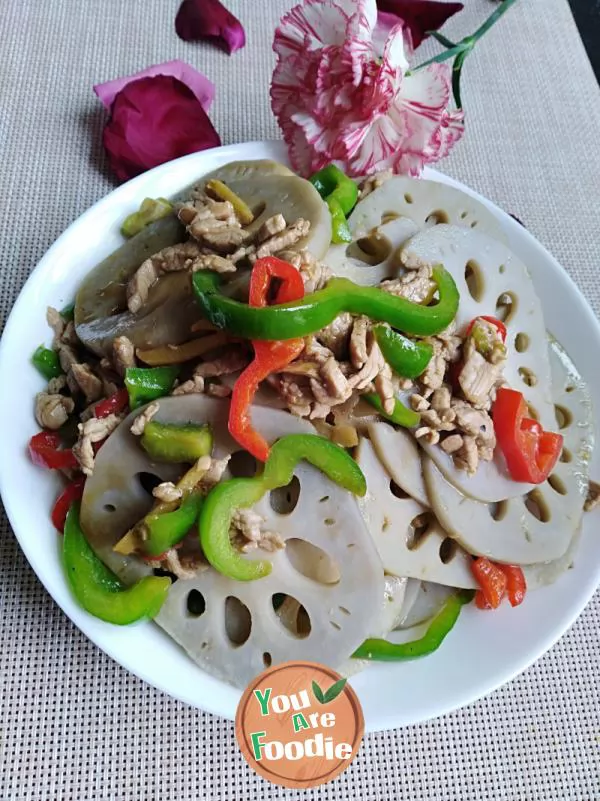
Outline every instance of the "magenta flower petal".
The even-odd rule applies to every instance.
[[[402,21],[410,33],[413,48],[417,48],[427,36],[427,31],[436,30],[442,27],[447,20],[456,13],[463,9],[463,4],[458,2],[440,2],[436,0],[377,0],[378,11],[394,15]]]
[[[175,77],[164,75],[154,75],[129,82],[116,96],[111,108],[111,117],[104,130],[103,142],[112,169],[120,180],[125,181],[147,170],[181,156],[221,145],[220,138],[193,90]]]
[[[160,75],[172,76],[186,85],[194,94],[204,109],[208,110],[214,98],[215,90],[214,84],[202,74],[181,60],[173,60],[158,65],[152,66],[130,76],[115,79],[93,87],[94,91],[107,110],[110,111],[116,96],[131,82],[136,81],[142,78]]]
[[[230,54],[241,48],[245,45],[245,34],[244,29],[239,20],[218,0],[183,0],[176,17],[175,24],[176,34],[185,41],[195,41],[210,39]]]

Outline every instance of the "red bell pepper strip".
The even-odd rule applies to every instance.
[[[467,327],[465,336],[469,336],[474,326],[478,319],[484,320],[497,328],[503,343],[506,343],[507,331],[503,322],[492,316],[488,316],[480,315],[472,320]]]
[[[57,530],[61,533],[63,533],[67,515],[69,509],[74,502],[80,500],[83,494],[86,477],[81,476],[67,486],[57,499],[53,508],[51,515],[52,522]]]
[[[121,389],[112,395],[96,404],[94,411],[95,417],[99,419],[104,418],[112,414],[117,414],[123,411],[129,404],[129,395],[127,389]]]
[[[480,608],[489,608],[482,605],[484,601],[488,603],[490,608],[496,609],[500,604],[507,590],[507,577],[500,567],[484,557],[480,557],[472,561],[471,567],[472,572],[480,587],[481,595],[476,595],[476,605]]]
[[[526,582],[524,574],[522,570],[519,566],[509,565],[498,565],[506,577],[507,581],[506,593],[510,604],[514,607],[520,605],[524,599],[526,591]]]
[[[494,427],[498,444],[505,458],[510,475],[516,481],[539,484],[546,480],[553,469],[560,455],[563,444],[563,438],[560,434],[544,431],[539,423],[526,416],[528,409],[522,393],[504,387],[498,389],[492,412]]]
[[[78,468],[78,463],[71,449],[66,449],[58,450],[62,440],[57,433],[43,431],[31,438],[28,448],[31,459],[37,466],[45,467],[51,469]]]
[[[250,416],[250,408],[260,382],[272,373],[285,367],[298,356],[303,349],[305,343],[301,337],[282,341],[252,340],[255,358],[239,377],[234,386],[231,399],[228,428],[232,436],[239,444],[260,461],[266,461],[269,454],[269,446],[265,439],[252,427]],[[274,257],[267,257],[256,261],[251,274],[249,296],[249,306],[262,307],[268,305],[268,295],[273,279],[279,279],[280,283],[274,299],[275,305],[304,298],[304,286],[300,272],[290,264]]]

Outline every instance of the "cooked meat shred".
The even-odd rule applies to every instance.
[[[310,222],[302,218],[298,218],[295,222],[289,225],[282,231],[271,236],[259,244],[254,255],[251,256],[251,260],[262,258],[276,254],[296,244],[309,233],[310,227]]]
[[[198,263],[202,253],[197,242],[189,241],[164,248],[144,261],[130,280],[126,289],[128,308],[133,313],[139,312],[148,298],[151,287],[158,281],[161,275],[168,272],[183,271],[191,272]]]
[[[362,200],[385,183],[385,182],[393,177],[393,170],[386,170],[374,174],[364,179],[362,183],[359,186],[359,198]]]
[[[163,482],[153,488],[152,493],[153,497],[154,497],[161,502],[166,503],[172,503],[181,499],[183,494],[181,489],[171,482]]]
[[[234,511],[231,522],[234,530],[238,532],[247,541],[241,548],[242,552],[247,552],[256,548],[260,548],[267,551],[272,552],[285,547],[285,543],[281,537],[275,532],[261,530],[261,525],[264,521],[264,518],[252,510],[243,508]]]
[[[144,432],[146,426],[158,412],[160,408],[159,402],[151,402],[135,419],[130,428],[131,433],[137,436],[141,436]]]
[[[194,377],[175,387],[171,393],[172,396],[178,396],[190,394],[201,394],[204,392],[205,384],[204,379],[200,376],[194,376]]]
[[[93,417],[78,425],[79,436],[78,440],[73,447],[73,453],[78,462],[83,473],[89,476],[93,474],[94,464],[94,453],[93,444],[100,442],[107,438],[121,422],[121,417],[114,414],[109,415],[100,419]]]
[[[36,395],[35,404],[35,416],[38,423],[43,429],[56,430],[62,427],[67,421],[69,416],[73,411],[75,406],[74,401],[70,398],[60,394],[43,392]]]
[[[284,216],[281,214],[276,214],[265,221],[260,228],[257,234],[256,239],[257,243],[261,243],[285,230],[287,226]]]
[[[113,345],[113,361],[115,369],[120,376],[124,376],[126,369],[136,367],[135,350],[133,343],[125,336],[120,336],[115,338]]]
[[[506,359],[506,349],[497,328],[479,317],[470,335],[466,338],[463,349],[464,365],[458,377],[459,384],[466,399],[472,403],[476,408],[489,409],[495,397],[495,391],[497,387],[503,380],[503,370]]]
[[[103,395],[103,383],[101,379],[97,377],[87,363],[75,363],[71,365],[67,380],[71,377],[76,385],[83,393],[87,402],[92,403],[100,399]],[[73,386],[70,382],[68,386]]]
[[[436,287],[435,283],[432,279],[432,270],[430,266],[426,265],[414,271],[408,271],[399,278],[384,281],[380,283],[380,288],[385,291],[396,296],[402,297],[416,303],[420,303],[432,297]]]

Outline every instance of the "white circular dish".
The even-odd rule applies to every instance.
[[[85,273],[122,243],[119,227],[125,216],[136,209],[145,196],[171,196],[205,173],[231,160],[267,158],[287,161],[282,143],[258,142],[224,147],[191,155],[149,171],[113,191],[75,221],[42,258],[22,290],[9,317],[0,346],[0,374],[18,379],[4,384],[0,400],[2,455],[0,462],[0,489],[8,516],[25,555],[49,593],[82,632],[122,666],[169,695],[211,713],[233,719],[240,692],[202,672],[159,627],[150,622],[122,628],[95,619],[80,608],[72,597],[63,574],[58,539],[50,521],[50,511],[60,486],[52,472],[35,467],[27,457],[26,442],[36,430],[32,398],[44,385],[28,358],[39,344],[50,340],[45,318],[47,304],[60,308],[71,301]],[[491,614],[482,614],[469,607],[464,612],[455,630],[438,652],[422,660],[393,664],[374,664],[351,681],[363,705],[367,731],[377,731],[421,722],[473,702],[516,676],[549,649],[582,612],[600,581],[600,541],[592,530],[597,520],[587,517],[574,567],[552,586],[530,593],[522,606],[514,610],[507,605]],[[600,372],[597,368],[597,355],[600,350],[600,326],[578,288],[550,254],[519,224],[477,193],[430,169],[425,177],[455,185],[484,203],[501,221],[513,251],[529,266],[551,332],[566,348],[590,386],[593,397],[600,397]],[[597,475],[598,460],[595,456],[591,474]]]

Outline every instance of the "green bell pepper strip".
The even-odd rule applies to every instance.
[[[78,504],[72,504],[66,518],[63,542],[63,560],[69,584],[76,599],[87,612],[107,622],[119,625],[127,625],[144,618],[152,618],[157,614],[166,598],[171,582],[167,577],[146,576],[129,588],[125,588],[119,579],[98,558],[88,543],[80,526]]]
[[[163,423],[153,420],[146,424],[140,443],[146,452],[154,459],[165,462],[194,462],[203,456],[210,454],[213,442],[212,432],[208,425]]]
[[[74,320],[75,304],[69,304],[63,308],[60,312],[61,317],[68,322]]]
[[[145,198],[142,202],[138,211],[131,214],[125,219],[121,227],[121,233],[128,238],[132,237],[143,230],[146,226],[173,213],[173,206],[169,201],[163,198],[154,199],[152,198]]]
[[[356,204],[358,197],[358,185],[334,165],[330,164],[310,177],[309,181],[313,184],[329,208],[332,220],[332,243],[351,242],[353,238],[346,219]]]
[[[431,654],[438,649],[447,635],[455,625],[461,612],[462,606],[470,602],[474,596],[474,591],[464,590],[449,597],[444,605],[432,619],[424,635],[416,640],[400,644],[393,643],[383,639],[368,639],[351,655],[356,658],[380,661],[399,661],[417,658]]]
[[[431,360],[433,353],[433,348],[429,343],[410,340],[387,326],[379,325],[373,328],[376,340],[386,361],[398,375],[409,378],[416,378],[422,374]]]
[[[144,552],[150,556],[159,556],[175,546],[184,538],[196,521],[200,512],[204,499],[200,493],[192,493],[182,501],[181,505],[176,511],[155,514],[149,513],[144,520],[144,524],[147,534],[147,538],[143,544]]]
[[[63,373],[57,352],[40,345],[33,353],[31,361],[41,375],[48,380],[55,378]]]
[[[165,366],[152,368],[126,368],[124,383],[129,395],[129,403],[131,411],[146,403],[168,395],[171,390],[179,372],[179,366]]]
[[[272,567],[271,562],[264,560],[248,560],[232,546],[230,539],[231,520],[235,510],[252,506],[260,500],[266,492],[286,485],[292,480],[294,468],[303,458],[326,474],[331,480],[356,495],[363,496],[366,492],[366,481],[358,465],[344,449],[324,438],[310,434],[294,434],[282,438],[273,444],[262,475],[252,478],[238,478],[221,483],[209,492],[204,501],[199,520],[200,541],[206,558],[216,570],[224,575],[239,581],[249,581],[259,579],[270,574]]]
[[[435,266],[432,277],[438,287],[439,299],[435,305],[423,306],[374,287],[362,287],[345,278],[333,277],[326,287],[297,301],[257,308],[223,295],[220,290],[221,280],[218,274],[199,270],[192,277],[197,302],[204,316],[214,325],[237,337],[260,340],[283,340],[306,336],[321,330],[344,311],[364,315],[410,334],[420,336],[431,336],[445,329],[454,319],[459,305],[459,294],[452,276],[442,266]]]
[[[416,412],[404,405],[400,400],[396,399],[393,412],[389,415],[384,409],[380,398],[377,393],[367,393],[360,396],[363,398],[378,411],[381,416],[393,423],[400,426],[410,428],[416,427],[420,422],[420,415]]]

